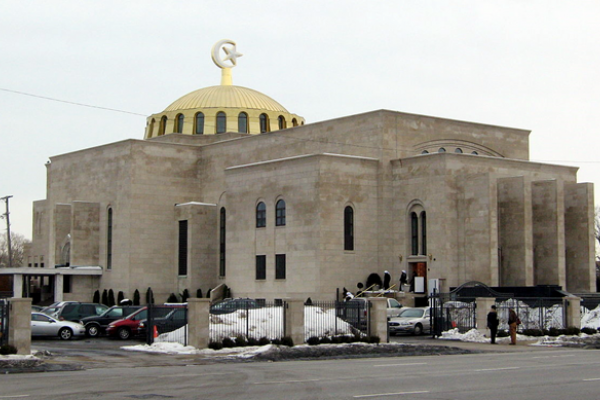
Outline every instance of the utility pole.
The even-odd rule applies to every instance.
[[[11,195],[0,198],[0,200],[4,200],[6,204],[6,213],[1,216],[6,218],[7,232],[8,255],[8,267],[11,268],[12,266],[12,257],[11,234],[10,230],[9,209],[9,199],[13,197],[14,196]]]

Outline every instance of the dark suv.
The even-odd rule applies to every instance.
[[[62,320],[77,322],[86,317],[99,315],[105,312],[108,308],[108,306],[102,304],[94,303],[67,302],[55,311],[51,316],[59,320],[64,321]]]
[[[107,326],[112,322],[125,317],[131,314],[141,308],[141,306],[113,306],[107,310],[102,314],[98,316],[90,316],[81,319],[80,323],[86,326],[86,335],[89,337],[97,337],[102,334],[104,334]]]

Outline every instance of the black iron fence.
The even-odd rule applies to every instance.
[[[139,333],[142,337],[146,337],[146,341],[149,345],[155,342],[177,342],[187,346],[188,342],[188,311],[187,304],[160,305],[148,304],[148,319],[140,321]]]
[[[597,322],[600,318],[600,293],[586,293],[582,294],[575,294],[576,296],[581,298],[581,309],[580,307],[581,315],[581,328],[588,328],[599,329],[600,327]]]
[[[209,327],[210,333],[210,342],[221,342],[224,338],[234,339],[239,338],[259,340],[265,338],[272,340],[279,340],[285,336],[285,315],[284,308],[288,305],[284,302],[279,301],[277,302],[263,302],[258,305],[254,304],[241,302],[234,307],[219,308],[215,307],[211,308]]]
[[[4,299],[0,299],[0,346],[8,344],[9,324],[9,304],[8,300]]]
[[[368,336],[370,308],[371,303],[363,299],[354,299],[351,301],[342,302],[338,301],[315,301],[305,304],[305,339],[312,337],[328,337],[342,335],[354,335],[363,333]]]

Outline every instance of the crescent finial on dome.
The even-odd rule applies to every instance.
[[[217,42],[213,47],[211,52],[212,60],[218,67],[222,69],[222,74],[221,85],[232,85],[231,69],[237,65],[237,58],[243,56],[243,54],[237,52],[236,45],[234,41],[228,39],[224,39]],[[221,48],[226,55],[222,58],[221,56]],[[230,61],[231,65],[227,65],[226,61]],[[231,45],[227,47],[224,45]]]

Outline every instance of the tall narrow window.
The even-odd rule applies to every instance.
[[[276,226],[285,226],[286,224],[286,204],[284,200],[280,199],[276,204]]]
[[[108,270],[112,268],[112,253],[113,231],[113,212],[112,208],[108,208],[107,215],[107,248],[106,252],[107,256],[107,260],[106,264]]]
[[[286,255],[284,254],[276,254],[275,277],[275,279],[281,280],[282,279],[286,279]]]
[[[354,250],[354,211],[352,207],[348,206],[344,209],[344,250],[350,251]]]
[[[224,207],[220,211],[219,241],[219,277],[226,277],[226,211]]]
[[[167,123],[168,120],[166,116],[163,116],[160,121],[160,123],[158,135],[164,135],[166,131],[166,127]]]
[[[298,126],[298,123],[296,118],[293,118],[292,120],[292,124],[294,127]]]
[[[204,134],[204,115],[202,112],[198,112],[195,116],[195,134],[201,135]]]
[[[284,117],[280,115],[278,118],[279,129],[282,130],[282,129],[286,129],[287,127],[286,121]]]
[[[216,132],[217,134],[226,132],[226,114],[223,112],[218,112],[216,118]]]
[[[270,131],[269,126],[269,119],[267,115],[267,114],[262,113],[264,114],[260,114],[259,118],[260,132],[261,133],[269,132]]]
[[[266,206],[264,202],[261,202],[257,205],[256,210],[256,227],[258,228],[267,226],[266,225]]]
[[[187,276],[188,245],[188,220],[183,220],[179,222],[179,240],[178,271],[178,276]]]
[[[154,132],[155,119],[153,118],[150,123],[148,130],[148,138],[151,138]]]
[[[174,130],[178,133],[182,133],[183,132],[184,116],[183,114],[178,114],[176,118],[176,130]]]
[[[248,133],[248,116],[245,112],[241,112],[238,117],[238,132],[243,133]]]
[[[418,241],[418,217],[416,213],[412,211],[411,216],[411,254],[414,255],[418,255],[419,250]]]
[[[256,280],[265,280],[266,278],[266,255],[256,255]]]
[[[427,246],[426,225],[426,212],[422,211],[420,215],[421,221],[421,245],[422,253],[420,253],[424,255],[427,254]]]

